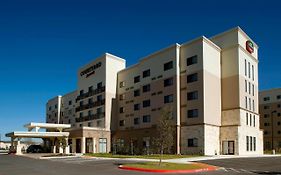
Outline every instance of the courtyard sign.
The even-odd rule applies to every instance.
[[[246,40],[246,49],[250,54],[254,52],[254,46],[253,41],[252,43],[249,39],[247,42]]]

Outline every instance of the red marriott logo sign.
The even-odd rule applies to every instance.
[[[252,43],[249,39],[247,42],[246,40],[246,49],[250,54],[254,52],[254,46],[253,41]]]

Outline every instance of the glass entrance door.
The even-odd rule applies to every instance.
[[[225,155],[234,155],[235,151],[234,141],[223,141],[222,144],[222,150],[223,148],[222,153]]]
[[[106,153],[107,141],[107,139],[105,138],[100,138],[99,141],[99,153]]]

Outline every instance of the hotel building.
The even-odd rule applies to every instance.
[[[78,73],[78,90],[65,101],[65,96],[58,96],[48,102],[47,107],[47,122],[64,122],[72,124],[70,131],[71,144],[72,152],[108,152],[117,145],[125,145],[133,148],[135,153],[144,153],[152,144],[154,139],[157,135],[157,124],[163,110],[169,110],[173,124],[176,129],[174,143],[172,152],[180,154],[202,154],[206,155],[225,154],[245,155],[250,154],[262,154],[263,148],[263,134],[259,127],[258,98],[258,47],[244,31],[238,27],[209,38],[201,37],[182,44],[175,44],[142,58],[137,64],[125,68],[125,60],[110,54],[106,54],[80,69]],[[67,114],[71,108],[75,108],[75,119]],[[69,104],[70,98],[73,103],[66,108],[65,104]],[[61,107],[56,107],[56,103],[62,103]]]
[[[272,150],[281,151],[281,88],[277,88],[279,89],[274,89],[262,91],[259,93],[260,117],[261,115],[260,122],[260,126],[264,131],[264,149],[267,150]]]

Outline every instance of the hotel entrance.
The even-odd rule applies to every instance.
[[[232,141],[223,141],[222,143],[222,147],[223,153],[221,154],[228,155],[234,155],[235,152],[235,148],[234,143],[236,142]]]

